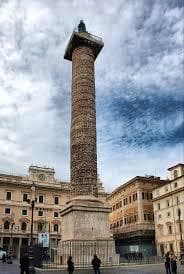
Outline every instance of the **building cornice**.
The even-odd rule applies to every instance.
[[[121,185],[114,190],[107,198],[108,199],[110,198],[115,194],[124,188],[132,184],[132,183],[141,182],[157,183],[160,182],[158,183],[163,183],[164,185],[170,181],[166,180],[161,180],[160,177],[154,177],[150,176],[150,177],[137,176],[131,179],[127,182]]]
[[[176,165],[169,168],[168,169],[169,171],[174,169],[179,166],[184,166],[184,164],[183,163],[180,163],[176,164]]]
[[[184,175],[180,175],[182,176],[179,176],[169,181],[169,183],[173,183],[171,182],[176,181],[181,178],[184,177]]]
[[[21,178],[22,180],[18,180],[13,178],[12,177],[10,181],[8,178],[1,178],[0,176],[0,185],[6,185],[6,187],[13,185],[12,186],[20,187],[31,188],[33,181],[29,180],[23,180],[22,177]],[[36,181],[34,182],[35,184],[37,189],[45,189],[60,190],[64,192],[69,192],[69,183],[63,183],[65,182],[55,184],[51,183],[46,183],[44,184]]]
[[[166,194],[165,192],[164,194],[157,197],[153,198],[153,202],[156,201],[160,200],[167,197],[171,196],[182,191],[184,191],[184,187],[181,187],[174,190],[170,191],[169,190]]]

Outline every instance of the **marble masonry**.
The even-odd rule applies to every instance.
[[[65,208],[61,211],[62,223],[62,231],[61,254],[64,265],[69,255],[73,257],[76,266],[85,265],[90,265],[92,258],[95,253],[99,256],[103,264],[117,264],[119,261],[119,256],[115,251],[115,243],[110,234],[109,223],[109,214],[112,209],[98,198],[97,175],[97,162],[96,139],[96,117],[95,94],[95,83],[94,62],[104,45],[102,39],[87,32],[84,22],[81,20],[77,31],[73,32],[66,48],[64,58],[72,62],[72,94],[71,135],[70,143],[71,151],[71,198],[66,204]]]

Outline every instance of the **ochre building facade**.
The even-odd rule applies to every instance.
[[[156,251],[155,246],[155,235],[154,216],[153,209],[152,190],[160,186],[165,185],[166,181],[162,180],[158,177],[151,176],[143,177],[137,176],[116,189],[107,197],[107,201],[111,204],[112,211],[110,214],[110,228],[113,235],[116,241],[117,252],[122,256],[128,253],[140,252],[144,255],[155,255]]]

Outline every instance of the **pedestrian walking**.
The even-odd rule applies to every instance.
[[[93,259],[91,263],[93,265],[94,273],[96,274],[100,274],[100,269],[101,261],[97,256],[96,254],[95,254]]]
[[[28,253],[24,253],[24,254],[20,259],[20,267],[21,271],[20,274],[25,274],[23,273],[29,274],[29,262]]]
[[[177,256],[176,258],[175,254],[172,253],[171,256],[171,264],[172,274],[177,274]]]
[[[69,256],[67,263],[68,267],[67,269],[69,274],[72,274],[74,271],[74,262],[72,260],[72,256]]]
[[[165,255],[164,260],[166,272],[166,274],[172,274],[171,271],[171,265],[170,252],[167,252]]]

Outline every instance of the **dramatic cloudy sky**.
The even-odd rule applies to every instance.
[[[103,38],[105,45],[96,62],[97,127],[98,147],[98,173],[108,191],[137,175],[151,174],[167,178],[167,168],[183,160],[183,114],[184,98],[182,93],[183,89],[183,13],[182,0],[101,0],[0,0],[0,150],[0,170],[22,174],[26,174],[28,166],[32,164],[50,166],[56,169],[56,177],[69,181],[70,174],[69,167],[69,152],[71,81],[71,63],[63,59],[65,47],[74,28],[78,24],[80,19],[84,19],[88,31]]]

